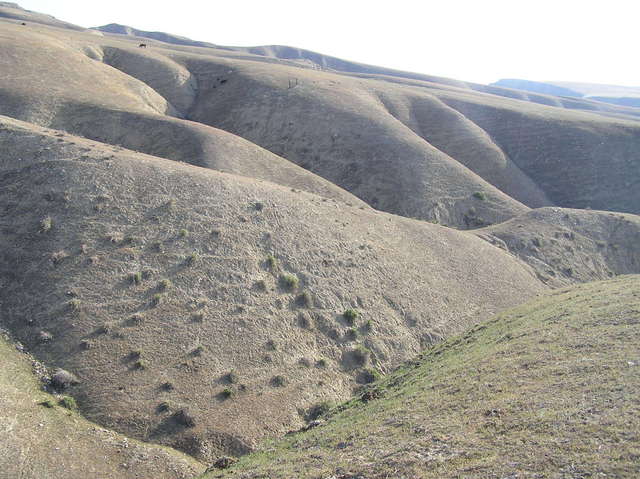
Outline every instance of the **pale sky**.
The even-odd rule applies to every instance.
[[[540,81],[577,81],[634,86],[640,86],[640,67],[638,63],[640,0],[577,1],[573,0],[441,0],[437,1],[381,0],[326,0],[315,2],[284,0],[182,0],[168,2],[139,0],[15,0],[24,8],[41,12],[84,27],[98,26],[109,23],[119,23],[143,30],[162,31],[221,45],[248,46],[276,44],[300,47],[349,60],[381,66],[481,83],[489,83],[502,78],[518,78]]]

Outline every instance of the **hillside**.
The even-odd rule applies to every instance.
[[[639,163],[634,160],[640,138],[640,124],[633,120],[536,104],[475,91],[467,86],[436,79],[411,79],[377,73],[359,74],[317,69],[293,59],[283,59],[223,48],[203,48],[149,41],[147,48],[138,48],[138,40],[125,35],[99,36],[68,30],[3,22],[1,63],[7,74],[0,83],[0,96],[7,116],[154,155],[269,181],[322,194],[334,184],[378,210],[464,229],[496,224],[541,206],[605,209],[637,213],[640,199],[632,179],[638,176]],[[39,81],[38,71],[50,69],[48,82]],[[48,58],[53,56],[61,60],[52,68]]]
[[[550,95],[562,96],[580,98],[632,108],[627,109],[627,114],[636,116],[640,115],[640,110],[633,111],[640,106],[640,87],[629,87],[614,85],[598,84],[579,82],[560,82],[556,81],[544,82],[535,82],[527,80],[511,79],[502,79],[490,85],[500,87]]]
[[[359,398],[332,409],[322,426],[261,445],[261,451],[244,457],[228,472],[213,472],[203,477],[263,478],[318,477],[354,478],[562,477],[567,478],[602,477],[633,478],[640,474],[637,458],[640,451],[640,417],[637,343],[640,338],[640,277],[628,276],[604,282],[596,282],[554,292],[505,313],[424,352],[418,358],[367,389]]]
[[[567,469],[566,477],[579,477],[571,451],[549,463],[539,462],[539,451],[553,453],[547,428],[526,461],[514,445],[531,432],[532,412],[541,403],[552,418],[573,413],[555,399],[573,402],[599,379],[605,388],[614,370],[561,370],[573,386],[555,395],[559,380],[551,379],[562,356],[573,362],[576,340],[587,344],[580,354],[600,354],[621,335],[614,325],[593,325],[581,298],[601,292],[619,298],[606,307],[597,297],[588,311],[634,316],[637,279],[630,277],[556,294],[552,289],[640,272],[640,124],[629,109],[588,100],[561,98],[367,66],[291,47],[224,47],[115,24],[91,31],[0,1],[0,331],[0,356],[10,368],[0,372],[0,424],[0,445],[10,452],[0,462],[11,478],[83,477],[82,461],[91,451],[104,451],[91,474],[107,477],[190,477],[224,456],[248,456],[237,470],[247,477],[293,477],[309,468],[298,455],[315,443],[322,477],[349,478],[351,466],[370,477],[398,470],[413,478],[415,464],[436,461],[443,478],[467,467],[507,476],[504,467]],[[305,426],[316,405],[350,400],[364,390],[386,397],[362,405],[353,400],[329,425],[271,446],[265,443]],[[526,384],[511,376],[523,398],[481,384],[508,384],[508,359],[533,365],[540,355],[540,382],[530,381],[538,369],[521,367]],[[576,335],[563,334],[564,323],[537,324],[563,304],[570,313]],[[627,474],[636,437],[620,433],[620,471]],[[487,451],[501,436],[508,442],[495,450],[515,459],[500,465]],[[579,436],[591,443],[611,433],[606,427]],[[66,395],[79,406],[71,413],[57,404]],[[494,315],[533,299],[538,302],[494,319]],[[544,329],[554,343],[539,343],[532,332]],[[626,338],[608,360],[632,350]],[[606,417],[613,424],[627,419],[627,409]],[[475,412],[469,421],[459,414],[467,400]],[[598,389],[598,401],[618,401],[619,397]],[[429,383],[425,399],[410,388]],[[561,421],[563,438],[578,425]],[[387,373],[390,378],[372,389],[368,385]],[[604,459],[602,472],[617,471]],[[73,445],[60,453],[65,436]],[[447,421],[461,427],[445,433]],[[399,440],[391,453],[387,441]]]
[[[487,242],[467,233],[346,204],[290,188],[131,152],[5,118],[1,119],[0,148],[13,154],[2,158],[0,200],[2,239],[0,303],[4,312],[3,325],[43,363],[70,371],[82,380],[71,392],[89,419],[136,438],[172,445],[206,461],[223,452],[237,454],[250,450],[259,438],[283,432],[303,422],[299,413],[320,400],[346,398],[366,377],[367,368],[385,371],[410,358],[427,345],[476,323],[482,316],[516,304],[546,288],[526,265]],[[174,415],[187,406],[195,427],[185,427]]]
[[[188,479],[204,471],[205,467],[189,457],[167,448],[141,443],[86,421],[76,412],[63,405],[68,396],[62,395],[52,395],[42,391],[41,383],[32,371],[32,359],[19,351],[0,333],[0,391],[0,417],[3,427],[0,437],[0,476],[7,478],[51,478],[84,479],[88,477],[108,477],[114,479],[123,479],[135,477],[174,478]]]

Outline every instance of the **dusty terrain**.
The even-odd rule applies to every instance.
[[[88,30],[3,2],[0,9],[0,326],[9,333],[0,345],[3,359],[21,380],[11,384],[12,373],[3,375],[0,384],[9,391],[2,413],[25,433],[0,435],[9,453],[4,464],[8,477],[81,477],[73,458],[97,448],[106,452],[94,473],[118,477],[170,477],[200,473],[222,455],[240,456],[265,447],[263,442],[304,426],[318,403],[343,401],[435,344],[485,322],[495,314],[557,288],[640,271],[640,160],[640,123],[627,110],[595,102],[525,96],[508,90],[365,66],[289,47],[237,48],[195,44],[188,39],[111,26],[118,34]],[[53,387],[47,380],[60,367],[75,381]],[[28,353],[43,365],[45,381],[30,375]],[[56,404],[65,395],[73,398],[79,409],[71,413]],[[72,437],[76,448],[59,453],[55,446],[65,436]],[[25,448],[40,428],[45,428],[30,454]],[[122,440],[136,445],[123,452]],[[158,461],[136,460],[158,455]]]

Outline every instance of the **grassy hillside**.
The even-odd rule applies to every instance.
[[[640,276],[630,276],[559,290],[504,313],[460,335],[425,351],[421,356],[374,385],[362,396],[376,399],[357,399],[333,409],[325,425],[262,445],[261,451],[242,458],[229,472],[213,472],[205,477],[263,478],[320,477],[357,478],[446,478],[475,477],[572,478],[601,477],[634,478],[640,474],[640,404],[638,400],[640,389],[638,346],[640,338]]]
[[[84,419],[73,407],[66,395],[52,395],[42,391],[42,384],[33,371],[32,358],[18,351],[5,335],[0,333],[0,420],[2,427],[0,438],[0,476],[4,478],[16,478],[33,479],[52,478],[83,479],[89,477],[106,477],[117,479],[144,477],[175,479],[188,479],[206,468],[187,455],[160,446],[145,444],[101,427]],[[42,374],[43,370],[39,365],[38,369]]]

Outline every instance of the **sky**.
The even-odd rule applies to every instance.
[[[346,59],[381,66],[487,84],[502,78],[518,78],[539,81],[577,81],[640,87],[640,68],[637,62],[638,31],[637,22],[640,17],[640,0],[579,1],[571,0],[438,0],[351,0],[311,2],[287,0],[189,0],[169,1],[121,0],[96,1],[84,0],[14,0],[24,8],[52,15],[59,19],[85,27],[119,23],[142,30],[161,31],[221,45],[248,46],[277,44],[295,46]]]

